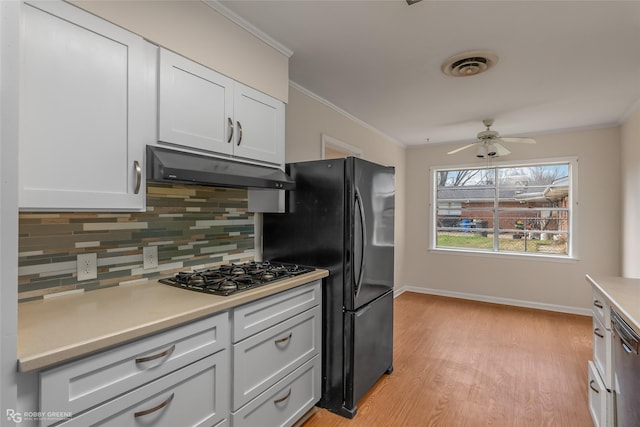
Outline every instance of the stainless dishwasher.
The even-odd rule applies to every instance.
[[[615,382],[614,386],[615,390],[616,427],[640,427],[640,357],[639,352],[640,334],[628,325],[616,311],[612,309],[613,340],[614,344],[614,360]]]

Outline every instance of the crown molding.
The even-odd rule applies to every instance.
[[[618,124],[621,125],[625,123],[636,110],[640,109],[640,99],[637,100],[631,104],[629,106],[623,113],[619,120],[618,119]]]
[[[200,0],[205,4],[213,9],[256,37],[284,55],[288,58],[292,56],[294,52],[246,20],[222,4],[217,0]]]

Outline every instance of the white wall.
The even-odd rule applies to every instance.
[[[620,184],[620,133],[618,128],[603,129],[536,136],[537,145],[511,145],[512,153],[506,160],[512,161],[561,157],[578,157],[578,169],[577,219],[576,226],[578,260],[559,261],[526,257],[435,252],[428,249],[431,212],[429,207],[430,167],[437,166],[485,163],[474,158],[473,152],[465,151],[456,155],[446,155],[452,145],[442,145],[407,150],[407,200],[406,213],[405,284],[417,290],[517,304],[563,311],[586,313],[590,311],[591,291],[584,278],[586,273],[601,275],[618,275],[620,271],[620,228],[619,224],[621,199]]]
[[[397,288],[404,283],[403,273],[401,267],[404,256],[405,229],[404,222],[406,201],[405,162],[404,148],[390,139],[337,111],[326,103],[292,86],[289,92],[289,103],[286,110],[286,162],[293,162],[322,159],[322,133],[362,149],[362,158],[370,161],[389,166],[394,166],[396,174],[395,247],[395,283]]]
[[[263,42],[200,1],[161,0],[145,1],[70,0],[76,5],[144,37],[153,42],[168,48],[234,79],[287,103],[288,91],[288,57]]]
[[[622,186],[622,227],[624,231],[622,239],[623,246],[622,251],[622,276],[640,279],[640,107],[624,122],[621,131]]]

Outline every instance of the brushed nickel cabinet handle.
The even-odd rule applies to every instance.
[[[273,342],[276,344],[281,344],[288,341],[292,336],[292,332],[290,332],[289,335],[283,338],[278,339]]]
[[[291,395],[292,390],[290,387],[288,393],[284,397],[274,400],[273,403],[277,405],[287,400]]]
[[[604,335],[601,333],[599,328],[595,328],[594,330],[594,334],[599,337],[602,338],[604,338]]]
[[[600,390],[594,387],[595,381],[593,380],[591,380],[589,384],[590,387],[594,392],[599,393],[600,391]]]
[[[150,414],[155,412],[169,405],[173,399],[174,397],[174,393],[172,393],[166,400],[155,406],[151,408],[142,411],[136,412],[134,414],[134,418],[136,418]]]
[[[136,186],[135,184],[134,194],[139,194],[139,192],[141,184],[141,175],[142,173],[140,164],[136,159],[134,162],[134,167],[136,175]]]
[[[240,146],[243,136],[243,129],[241,123],[238,121],[236,122],[239,130],[239,136],[237,144],[237,146]]]
[[[234,129],[234,125],[232,120],[229,116],[228,118],[228,123],[230,131],[229,132],[228,141],[226,142],[230,143],[233,137]]]
[[[594,300],[593,305],[597,307],[598,308],[602,309],[603,307],[602,303],[598,300]]]
[[[136,364],[144,363],[150,361],[170,355],[175,349],[175,344],[169,348],[161,352],[151,356],[141,357],[143,358],[136,358],[135,361]]]

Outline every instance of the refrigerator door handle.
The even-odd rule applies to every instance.
[[[367,234],[366,231],[366,220],[364,210],[362,204],[362,198],[358,189],[356,187],[355,192],[355,203],[358,209],[360,220],[361,245],[360,250],[360,266],[357,281],[355,281],[355,296],[357,297],[362,284],[364,271],[364,264],[366,257],[365,250],[366,252],[366,242],[365,242]]]

